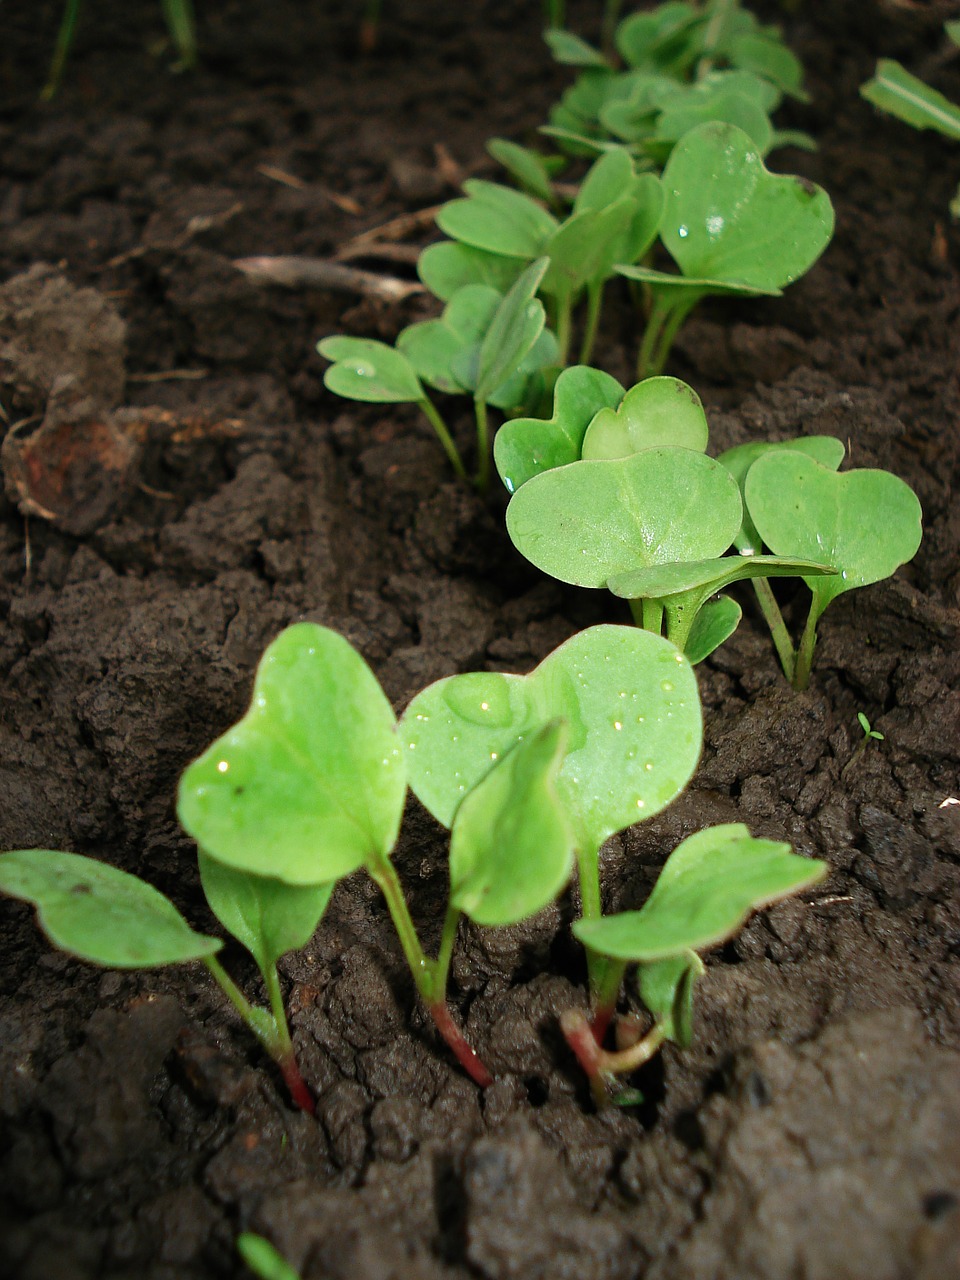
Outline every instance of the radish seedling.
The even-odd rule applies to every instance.
[[[474,179],[464,184],[466,196],[443,205],[437,216],[438,225],[451,239],[473,251],[523,263],[545,256],[549,264],[538,288],[552,302],[562,364],[566,364],[574,305],[586,294],[587,312],[581,359],[586,362],[593,346],[605,282],[613,275],[616,263],[637,261],[653,242],[659,226],[664,197],[656,177],[636,174],[628,152],[614,147],[594,164],[582,183],[569,217],[561,222],[530,197],[502,185]],[[468,256],[457,261],[461,270],[472,264],[485,273],[488,258]],[[429,282],[431,265],[428,261],[425,277]]]
[[[521,272],[503,296],[489,285],[470,285],[455,291],[442,317],[411,326],[400,334],[396,348],[373,340],[334,335],[319,342],[318,353],[333,362],[323,378],[328,389],[349,399],[383,403],[415,402],[428,418],[457,474],[466,480],[466,470],[447,426],[426,391],[424,384],[446,392],[468,394],[473,398],[476,422],[478,459],[477,486],[484,491],[488,485],[490,448],[487,405],[512,408],[528,395],[528,381],[539,370],[556,364],[557,352],[553,335],[544,329],[545,315],[542,304],[534,296],[549,264],[542,258]]]
[[[263,1237],[253,1232],[243,1232],[236,1238],[236,1248],[246,1266],[261,1280],[300,1280],[299,1274],[273,1245]]]
[[[833,231],[833,209],[825,191],[805,179],[769,173],[757,148],[744,132],[731,125],[705,124],[685,134],[673,151],[663,173],[665,204],[660,238],[682,272],[679,276],[642,266],[623,265],[619,273],[648,287],[654,302],[637,359],[640,377],[661,372],[678,329],[697,302],[707,295],[775,296],[809,269],[827,246]]]
[[[701,660],[728,636],[739,620],[739,608],[708,603],[711,597],[729,583],[753,577],[832,574],[832,567],[800,556],[724,556],[742,527],[743,506],[736,480],[720,463],[690,448],[664,446],[647,448],[626,457],[581,461],[534,476],[514,494],[507,511],[507,529],[516,547],[540,569],[576,586],[607,588],[629,600],[637,623],[658,634],[665,624],[667,636],[693,660]],[[691,437],[701,429],[688,401],[683,416]]]
[[[841,594],[888,577],[917,553],[922,536],[922,511],[917,497],[902,479],[886,471],[861,469],[839,474],[804,454],[792,450],[770,451],[750,465],[744,484],[746,505],[760,539],[777,555],[801,557],[824,557],[838,572],[828,578],[803,575],[813,597],[797,653],[793,676],[794,687],[806,689],[814,656],[817,623],[828,605]]]
[[[214,956],[223,942],[193,931],[171,902],[146,882],[101,862],[72,853],[37,849],[15,851],[0,856],[0,891],[33,903],[37,907],[40,926],[53,944],[76,957],[103,966],[129,969],[152,968],[201,959],[255,1036],[278,1065],[295,1103],[312,1115],[315,1105],[297,1065],[281,997],[276,962],[284,952],[304,946],[312,935],[326,907],[333,885],[290,886],[266,877],[223,869],[201,855],[201,878],[212,910],[226,928],[250,951],[260,968],[269,996],[270,1010],[251,1005]]]
[[[556,778],[556,793],[574,836],[583,915],[588,918],[600,917],[599,859],[601,844],[617,831],[661,811],[683,790],[693,773],[701,752],[702,720],[695,676],[687,660],[665,639],[625,626],[597,626],[578,634],[555,650],[528,677],[488,672],[454,676],[433,684],[415,698],[400,721],[413,790],[431,814],[448,827],[459,821],[463,797],[491,774],[499,759],[537,734],[543,724],[559,717],[569,725],[569,744]],[[620,985],[607,982],[605,962],[590,957],[591,989],[598,1018],[608,1019]]]
[[[617,1052],[604,1052],[583,1014],[571,1012],[563,1017],[564,1034],[598,1092],[612,1091],[616,1077],[634,1070],[650,1058],[665,1040],[689,1043],[693,985],[703,966],[695,954],[731,937],[753,911],[810,887],[830,873],[827,863],[794,855],[789,844],[752,837],[743,824],[728,824],[707,829],[685,839],[668,858],[643,909],[575,922],[575,936],[595,953],[609,958],[609,973],[619,980],[630,963],[640,964],[640,995],[654,1018],[653,1028],[632,1046]]]
[[[845,779],[848,774],[862,756],[872,740],[880,742],[885,740],[885,735],[872,728],[869,720],[864,712],[857,712],[857,719],[863,734],[847,763],[841,771],[841,780]]]

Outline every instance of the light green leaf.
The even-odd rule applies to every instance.
[[[497,306],[480,345],[475,398],[487,402],[505,380],[514,374],[543,332],[545,323],[544,306],[534,297],[548,267],[547,258],[539,258],[524,271]]]
[[[558,224],[555,218],[529,197],[510,188],[482,180],[472,179],[463,184],[468,197],[449,202],[440,209],[436,221],[441,230],[453,239],[482,250],[505,256],[529,260],[539,256],[547,239],[554,233]]]
[[[504,166],[523,190],[548,203],[554,202],[555,196],[549,172],[542,156],[536,152],[505,139],[493,138],[486,143],[487,150],[496,161]]]
[[[573,205],[573,213],[577,214],[604,209],[616,203],[624,197],[632,194],[636,181],[636,177],[632,160],[626,149],[618,147],[610,150],[596,160],[584,177]]]
[[[598,68],[608,68],[610,64],[602,53],[571,32],[563,29],[552,29],[544,32],[544,38],[555,60],[561,64],[579,67]]]
[[[721,595],[715,599],[705,601],[697,613],[684,646],[684,653],[692,665],[697,665],[712,653],[735,632],[742,618],[742,609],[736,601],[729,597]]]
[[[746,476],[753,463],[767,452],[781,450],[794,450],[808,455],[832,471],[837,471],[843,459],[845,450],[842,440],[828,436],[810,436],[779,442],[750,442],[733,447],[719,456],[718,461],[734,476],[743,495]],[[758,554],[762,551],[762,542],[745,505],[742,528],[736,540],[736,546],[740,552]]]
[[[745,824],[727,824],[706,830],[685,839],[669,857],[643,909],[574,923],[573,931],[582,943],[598,953],[623,961],[648,962],[710,947],[732,936],[753,911],[813,886],[830,872],[827,863],[793,855],[789,844],[751,837]]]
[[[320,355],[334,362],[324,376],[324,384],[336,394],[355,400],[378,403],[418,402],[425,398],[425,392],[413,368],[404,356],[392,347],[374,340],[334,336],[318,342],[317,349]]]
[[[655,155],[666,159],[676,142],[692,129],[706,122],[721,122],[738,127],[750,138],[761,155],[766,155],[773,142],[773,129],[767,114],[753,98],[738,92],[728,92],[696,95],[692,93],[667,105],[658,117],[648,149]]]
[[[500,475],[508,491],[512,493],[540,472],[579,460],[583,437],[589,423],[601,409],[611,408],[619,403],[624,393],[622,386],[613,378],[599,370],[583,365],[569,367],[560,373],[554,388],[553,416],[549,419],[520,418],[504,423],[497,433],[494,443],[494,457]]]
[[[804,577],[814,596],[816,617],[841,593],[887,578],[916,554],[922,535],[920,503],[908,484],[887,471],[862,469],[837,474],[800,452],[782,450],[765,454],[750,466],[744,488],[749,513],[763,542],[777,555],[816,558],[833,565],[840,571],[834,577]]]
[[[236,870],[219,862],[199,849],[198,854],[202,886],[211,909],[223,926],[251,953],[263,974],[273,969],[278,959],[289,951],[298,950],[309,942],[325,910],[334,887],[333,883],[317,885],[291,885],[275,879]]]
[[[552,719],[563,718],[569,726],[570,744],[557,780],[557,789],[581,847],[597,847],[614,832],[660,811],[683,789],[696,767],[702,742],[702,723],[696,679],[688,662],[669,641],[635,627],[598,626],[583,631],[557,649],[528,677],[481,672],[444,679],[419,694],[400,722],[414,791],[437,820],[450,827],[461,800],[508,750]]]
[[[761,76],[775,85],[786,94],[802,102],[809,102],[809,95],[802,89],[803,67],[796,55],[777,38],[771,38],[758,33],[738,35],[730,41],[725,50],[730,61],[734,66]]]
[[[419,256],[417,270],[421,281],[434,295],[444,301],[450,301],[457,291],[467,285],[488,285],[502,295],[511,287],[523,269],[523,260],[492,253],[453,241],[443,241],[427,247]]]
[[[638,972],[638,984],[641,998],[658,1025],[665,1031],[666,1038],[675,1042],[683,1048],[688,1048],[692,1041],[693,995],[696,981],[706,968],[695,952],[688,951],[678,955],[640,965]]]
[[[589,283],[605,281],[612,273],[635,217],[636,204],[632,198],[624,197],[612,205],[596,210],[588,209],[565,220],[546,244],[544,251],[549,256],[549,268],[541,284],[544,294],[562,301],[576,298]]]
[[[574,585],[599,588],[619,574],[656,564],[712,558],[726,552],[742,523],[742,505],[738,488],[729,473],[714,460],[687,449],[660,447],[648,449],[626,458],[579,462],[536,476],[514,494],[507,511],[507,528],[514,545],[541,570]]]
[[[397,337],[397,348],[409,362],[421,379],[436,389],[453,394],[471,392],[474,385],[463,372],[463,355],[481,344],[503,297],[489,285],[465,285],[453,295],[440,318],[419,322],[404,329]]]
[[[583,459],[594,459],[627,457],[644,449],[666,444],[703,452],[708,444],[708,426],[700,397],[687,384],[675,378],[660,376],[643,380],[630,389],[616,409],[608,408],[599,411],[588,427],[583,439],[582,454]]]
[[[186,770],[179,785],[178,814],[183,826],[212,858],[236,869],[298,885],[322,885],[390,854],[397,835],[406,793],[405,759],[398,745],[394,714],[375,677],[357,652],[337,633],[308,622],[289,627],[269,646],[258,668],[249,712]]]
[[[878,62],[874,78],[861,86],[860,94],[875,106],[918,129],[932,129],[953,140],[960,140],[960,107],[910,73],[898,61],[883,59]]]
[[[262,1280],[300,1280],[300,1276],[268,1240],[252,1232],[246,1232],[239,1235],[236,1240],[237,1250],[246,1266]]]
[[[220,951],[222,941],[195,932],[167,897],[142,880],[99,861],[71,853],[40,849],[13,851],[0,856],[0,892],[35,904],[40,927],[54,945],[77,958],[112,968],[129,969],[156,967],[202,959]]]
[[[556,782],[569,738],[563,721],[552,721],[511,748],[466,796],[455,815],[450,844],[451,904],[481,926],[498,926],[516,923],[540,910],[555,898],[570,877],[574,858],[574,837],[557,795]]]
[[[665,600],[675,595],[714,594],[734,582],[761,577],[789,577],[832,575],[838,572],[831,566],[812,561],[788,557],[761,555],[736,555],[678,563],[664,563],[625,572],[611,579],[606,585],[614,594],[629,599],[643,598]]]

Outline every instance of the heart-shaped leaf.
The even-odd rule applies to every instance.
[[[333,336],[318,342],[317,349],[320,355],[335,362],[325,373],[324,382],[328,389],[346,398],[377,403],[419,402],[425,398],[425,392],[412,365],[401,352],[381,342],[344,336]]]
[[[768,115],[754,99],[741,93],[729,91],[696,94],[696,86],[691,86],[691,92],[683,98],[672,102],[657,117],[654,131],[648,148],[653,155],[666,159],[679,139],[695,127],[708,122],[719,122],[737,127],[749,137],[761,156],[765,156],[773,143],[774,131]]]
[[[660,376],[643,380],[628,391],[616,409],[609,408],[599,411],[589,425],[583,439],[581,456],[585,459],[607,459],[625,457],[651,447],[670,445],[703,452],[709,442],[707,420],[699,396],[685,383],[672,377]]]
[[[656,564],[713,558],[728,549],[742,522],[742,504],[735,480],[715,460],[687,449],[658,447],[620,459],[584,461],[537,475],[514,494],[507,511],[507,528],[514,545],[540,569],[565,582],[597,589],[619,574]]]
[[[477,284],[464,286],[455,293],[439,318],[419,322],[404,329],[397,337],[397,347],[423,381],[439,390],[454,394],[472,391],[473,387],[466,382],[458,365],[466,352],[480,344],[501,301],[501,294],[489,286]]]
[[[531,198],[510,188],[486,181],[473,179],[463,185],[468,197],[449,202],[441,207],[436,220],[439,227],[451,238],[465,244],[500,255],[530,260],[540,255],[546,242],[558,226],[556,219]]]
[[[758,148],[743,131],[729,124],[707,123],[692,130],[677,143],[664,170],[665,207],[661,227],[661,240],[687,280],[739,290],[775,293],[805,273],[829,244],[835,219],[827,193],[806,179],[772,174],[765,167]],[[647,273],[635,268],[624,274],[662,284],[662,273]]]
[[[704,21],[703,11],[692,4],[678,2],[660,4],[654,11],[635,13],[618,25],[615,40],[617,49],[628,65],[635,67],[648,67],[678,75],[691,65],[698,55],[697,31]]]
[[[399,748],[393,712],[375,677],[357,652],[337,633],[308,622],[289,627],[267,648],[258,668],[249,712],[186,770],[179,785],[178,814],[183,826],[210,856],[230,867],[298,885],[321,886],[388,856],[396,840],[406,792],[405,758]]]
[[[137,969],[193,961],[214,955],[223,946],[220,940],[194,932],[170,900],[146,882],[113,867],[81,855],[42,849],[12,851],[0,856],[0,891],[36,905],[40,927],[54,945],[80,959],[112,968]]]
[[[584,434],[590,422],[600,410],[616,406],[624,395],[623,387],[612,377],[590,366],[570,366],[559,374],[554,389],[553,415],[550,419],[520,418],[505,422],[497,433],[494,443],[494,457],[500,476],[511,494],[539,472],[566,465],[579,459]]]
[[[685,1049],[692,1041],[693,994],[697,978],[704,972],[705,967],[694,951],[688,951],[681,954],[641,965],[638,971],[638,983],[641,999],[667,1038]]]
[[[819,559],[835,566],[839,571],[834,577],[804,577],[814,596],[815,619],[841,593],[884,579],[916,554],[922,537],[922,510],[915,494],[903,480],[887,471],[862,469],[837,474],[802,453],[784,450],[766,453],[751,465],[745,481],[746,504],[761,539],[775,554]]]
[[[211,909],[224,927],[252,954],[265,978],[280,957],[289,951],[302,949],[310,940],[325,910],[334,887],[333,883],[317,885],[290,885],[278,880],[236,870],[213,859],[200,849],[199,865],[203,889]]]
[[[602,53],[573,33],[561,28],[544,31],[544,38],[555,60],[561,64],[580,67],[601,68],[609,68],[609,63]]]
[[[781,450],[794,450],[808,455],[832,471],[836,471],[842,462],[845,450],[843,442],[831,436],[811,436],[780,442],[750,442],[731,448],[719,456],[718,460],[735,478],[743,495],[746,476],[753,463],[767,452]],[[735,541],[738,549],[744,553],[760,554],[762,547],[762,542],[745,505],[742,528]]]
[[[802,88],[803,68],[798,58],[777,38],[771,38],[760,33],[746,33],[733,37],[725,50],[730,61],[735,67],[751,72],[769,81],[784,93],[800,101],[809,101],[809,96]]]
[[[514,924],[537,912],[554,899],[568,880],[574,862],[574,838],[555,789],[569,736],[563,721],[553,721],[513,746],[462,800],[453,823],[450,845],[451,904],[483,927]]]
[[[579,940],[596,952],[623,961],[656,961],[712,946],[732,936],[753,911],[812,886],[830,873],[827,863],[792,855],[790,844],[752,837],[744,824],[727,824],[703,831],[685,839],[669,857],[643,909],[574,923],[573,930]]]
[[[543,248],[551,264],[542,284],[544,294],[563,301],[575,298],[592,281],[602,282],[610,276],[635,215],[636,207],[631,197],[624,197],[613,204],[598,210],[588,209],[565,220]]]
[[[426,287],[437,297],[444,301],[450,301],[456,292],[467,285],[487,285],[502,295],[511,287],[523,269],[523,260],[492,253],[453,241],[443,241],[429,246],[420,254],[417,265],[418,275]]]
[[[605,625],[586,629],[556,649],[528,677],[483,672],[451,677],[431,686],[416,697],[402,718],[401,728],[408,755],[412,787],[424,805],[443,825],[450,826],[462,799],[510,748],[556,717],[566,721],[571,739],[555,785],[580,846],[598,848],[612,833],[662,810],[686,786],[700,757],[702,724],[696,678],[688,662],[667,640],[639,628]]]

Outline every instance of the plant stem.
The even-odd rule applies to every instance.
[[[803,691],[808,688],[816,641],[816,629],[820,614],[817,604],[816,595],[812,600],[805,626],[798,646],[792,682],[794,688],[798,691]]]
[[[270,974],[264,973],[270,998],[272,1016],[252,1006],[215,957],[206,957],[203,962],[232,1005],[280,1070],[294,1103],[311,1116],[315,1114],[315,1101],[299,1070],[290,1036],[275,967]]]
[[[564,0],[545,0],[545,12],[547,27],[552,30],[561,29],[564,25]]]
[[[567,366],[571,337],[572,319],[572,299],[570,295],[565,295],[557,300],[556,334],[558,346],[558,359],[561,367]]]
[[[80,10],[80,0],[67,0],[63,16],[58,31],[55,48],[46,84],[41,94],[41,100],[52,101],[60,86],[66,63],[74,38]]]
[[[190,71],[196,67],[198,59],[195,22],[192,4],[192,0],[162,0],[162,6],[169,33],[179,55],[181,67]]]
[[[457,474],[465,483],[469,483],[467,473],[458,450],[446,425],[438,410],[428,398],[424,398],[416,403],[427,418],[434,430],[445,452],[447,457]]]
[[[582,919],[600,919],[602,910],[599,870],[599,848],[592,843],[577,850],[577,857]],[[587,947],[586,952],[589,984],[592,1004],[597,1008],[599,1001],[599,993],[604,992],[609,962],[605,958]]]
[[[606,0],[602,24],[601,37],[601,48],[609,55],[615,51],[614,38],[620,15],[622,0]]]
[[[759,606],[769,629],[785,675],[788,680],[793,681],[797,656],[770,583],[765,578],[753,579],[753,585]]]
[[[587,308],[584,331],[579,358],[581,364],[589,364],[591,359],[596,338],[603,298],[604,281],[590,283],[587,290]]]
[[[593,997],[593,1014],[591,1022],[591,1030],[598,1045],[602,1045],[603,1039],[614,1013],[627,963],[607,959],[601,982]]]
[[[432,962],[423,951],[395,870],[388,858],[368,864],[369,873],[383,893],[403,951],[420,996],[443,1039],[473,1081],[484,1088],[492,1084],[493,1078],[455,1023],[446,1000],[446,982],[459,914],[454,908],[448,906],[438,958]]]
[[[644,598],[641,602],[642,627],[657,635],[661,635],[663,619],[663,605],[659,600]]]
[[[480,493],[486,493],[489,487],[490,469],[490,444],[488,420],[488,412],[486,402],[475,398],[474,403],[477,433],[478,464],[477,468],[476,487]]]
[[[637,366],[637,380],[642,380],[651,375],[655,352],[660,332],[667,318],[668,308],[659,298],[655,296],[638,353]]]
[[[588,1077],[594,1098],[600,1106],[609,1098],[615,1077],[633,1072],[654,1056],[667,1037],[662,1024],[655,1024],[646,1036],[628,1049],[616,1052],[602,1050],[588,1020],[582,1012],[570,1010],[561,1016],[561,1028],[569,1046]]]

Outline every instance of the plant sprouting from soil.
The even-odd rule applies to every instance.
[[[920,130],[932,129],[953,141],[960,141],[960,107],[907,70],[896,60],[882,59],[878,62],[873,78],[860,87],[861,95],[879,109]],[[960,20],[946,23],[945,31],[954,45],[960,47]],[[954,218],[960,218],[960,186],[949,207]]]
[[[488,486],[490,449],[488,405],[510,411],[538,397],[543,385],[540,370],[556,365],[557,349],[553,335],[545,327],[545,310],[535,295],[549,263],[540,258],[518,274],[501,292],[490,283],[473,283],[454,290],[441,317],[410,326],[400,334],[395,348],[375,340],[336,335],[318,343],[318,352],[333,363],[323,378],[328,388],[344,398],[377,403],[415,403],[427,417],[457,474],[466,481],[467,471],[448,426],[428,394],[427,386],[445,393],[469,395],[473,399],[477,442],[477,487],[484,492]]]
[[[862,735],[847,763],[841,771],[841,779],[845,779],[861,758],[872,741],[883,742],[886,736],[872,727],[868,718],[864,712],[858,711],[857,720],[862,731]]]
[[[277,1064],[296,1104],[312,1115],[315,1104],[297,1066],[282,1000],[276,962],[286,951],[302,947],[312,935],[330,898],[331,885],[289,886],[271,878],[224,869],[201,854],[201,878],[211,908],[223,925],[251,952],[261,972],[269,997],[270,1008],[252,1006],[215,957],[223,941],[196,932],[163,894],[139,878],[84,855],[33,848],[0,855],[0,891],[36,905],[40,926],[53,945],[80,959],[110,968],[142,969],[201,960],[254,1035]]]
[[[828,194],[805,178],[773,174],[765,167],[760,151],[744,131],[730,124],[704,124],[685,133],[675,147],[663,172],[665,203],[661,226],[661,242],[680,269],[679,276],[644,266],[620,265],[619,273],[644,285],[653,301],[638,357],[638,376],[644,377],[661,372],[677,332],[697,302],[708,295],[777,296],[811,267],[830,241],[835,220]]]
[[[609,980],[619,983],[628,965],[638,964],[640,996],[652,1016],[652,1027],[632,1044],[613,1052],[605,1051],[585,1015],[574,1010],[565,1014],[562,1023],[566,1038],[592,1082],[595,1094],[627,1102],[636,1098],[622,1093],[616,1079],[639,1068],[669,1039],[684,1047],[690,1043],[693,987],[704,967],[696,953],[711,948],[735,934],[752,911],[812,887],[830,872],[826,862],[793,855],[790,844],[752,837],[744,824],[727,824],[707,829],[685,839],[668,858],[647,901],[641,909],[575,922],[574,933],[593,953],[607,957]]]
[[[236,1248],[246,1266],[261,1280],[300,1280],[299,1274],[275,1247],[263,1237],[253,1232],[243,1232],[236,1238]]]

